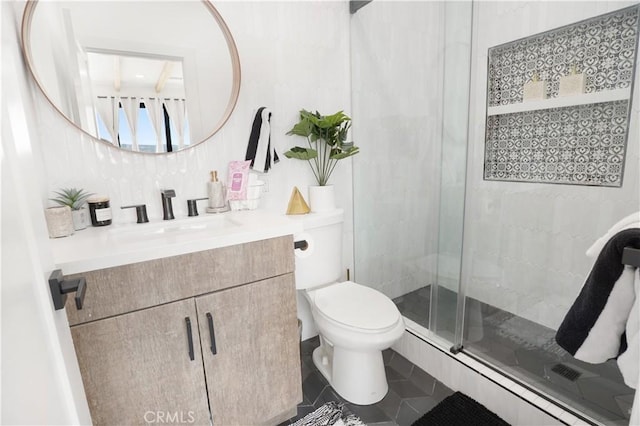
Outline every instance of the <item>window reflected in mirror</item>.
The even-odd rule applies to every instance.
[[[97,134],[99,138],[122,148],[142,152],[172,152],[190,145],[190,133],[185,98],[185,89],[182,59],[152,57],[132,52],[125,54],[117,52],[87,52],[87,70],[90,89],[93,97]]]

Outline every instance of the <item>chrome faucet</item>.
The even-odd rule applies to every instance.
[[[163,211],[163,220],[173,220],[174,217],[171,198],[176,197],[175,190],[171,189],[161,190],[161,195]]]

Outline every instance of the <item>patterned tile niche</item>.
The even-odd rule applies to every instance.
[[[487,136],[485,150],[485,179],[498,180],[578,184],[608,186],[620,186],[624,160],[626,132],[627,132],[628,100],[564,108],[523,112],[487,117]]]
[[[586,73],[586,93],[630,87],[632,82],[638,27],[639,7],[635,7],[619,12],[598,17],[572,25],[489,49],[489,106],[506,105],[523,101],[523,85],[531,79],[536,71],[541,79],[549,82],[548,98],[557,97],[560,77],[568,74],[572,64],[577,65],[577,71]]]
[[[626,147],[630,100],[608,102],[505,114],[487,117],[484,179],[547,183],[608,186],[621,187]],[[523,102],[523,86],[536,73],[548,83],[548,98],[557,98],[560,77],[568,74],[570,67],[574,65],[586,75],[586,93],[632,88],[638,38],[640,7],[635,6],[489,49],[487,107],[508,105]]]

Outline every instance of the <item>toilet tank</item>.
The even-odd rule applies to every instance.
[[[336,282],[341,278],[342,258],[342,229],[344,213],[341,208],[324,213],[310,213],[299,218],[303,224],[303,233],[294,235],[294,241],[305,239],[308,243],[307,250],[295,249],[295,268],[296,288],[301,289],[308,289]]]

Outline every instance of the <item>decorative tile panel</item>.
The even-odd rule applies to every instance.
[[[629,120],[630,99],[487,116],[485,149],[484,180],[495,180],[605,186],[618,187],[622,185]],[[640,6],[635,6],[489,49],[487,107],[510,105],[523,102],[523,87],[536,73],[548,83],[548,98],[557,98],[560,77],[568,74],[572,65],[586,75],[586,93],[632,88],[637,50],[640,16]]]
[[[627,116],[628,100],[621,101],[492,116],[487,118],[487,133],[485,149],[485,163],[484,178],[492,180],[524,181],[606,186],[620,186],[623,168],[627,127]]]
[[[489,49],[489,75],[488,106],[506,105],[523,101],[523,85],[531,79],[536,72],[542,80],[548,81],[548,97],[552,98],[558,95],[560,77],[568,74],[572,64],[576,65],[577,71],[586,73],[586,93],[616,89],[627,88],[631,86],[638,33],[639,7],[633,7],[613,14],[609,14]]]

